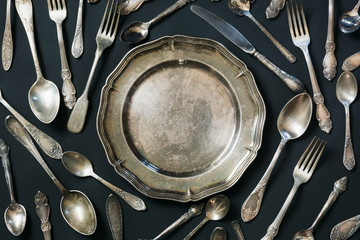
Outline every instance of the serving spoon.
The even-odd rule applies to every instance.
[[[4,168],[6,181],[10,195],[11,201],[9,207],[5,210],[4,217],[5,223],[9,231],[15,236],[19,236],[23,231],[25,227],[27,214],[25,208],[20,204],[16,202],[14,197],[12,177],[10,169],[9,153],[10,149],[8,145],[6,144],[4,140],[0,139],[0,156],[2,160],[2,164]]]
[[[10,115],[5,120],[5,125],[8,131],[31,153],[43,168],[53,181],[60,191],[62,195],[60,203],[60,210],[65,221],[76,231],[84,235],[91,235],[95,231],[97,224],[97,220],[95,211],[92,204],[88,198],[85,194],[77,190],[69,190],[64,187],[55,176],[47,165],[38,151],[32,140],[30,136],[19,121],[14,117]]]
[[[281,111],[278,117],[277,124],[278,130],[281,136],[281,140],[279,145],[266,171],[255,188],[245,201],[242,206],[241,211],[241,216],[244,222],[247,222],[251,220],[256,217],[260,209],[263,197],[267,184],[269,178],[279,156],[281,152],[288,140],[292,140],[300,137],[306,130],[310,122],[312,114],[312,101],[310,95],[306,93],[302,93],[297,95],[290,100],[286,104]]]
[[[113,191],[129,204],[132,207],[136,210],[141,211],[145,211],[146,209],[145,203],[139,198],[115,186],[107,181],[103,179],[94,172],[92,164],[88,158],[81,154],[76,152],[71,151],[63,152],[63,155],[61,159],[64,166],[67,170],[76,176],[81,177],[88,177],[90,176],[96,179],[102,183],[107,187]]]
[[[345,142],[343,158],[343,163],[345,167],[349,170],[353,169],[355,165],[355,159],[354,152],[352,144],[350,126],[350,105],[355,99],[357,95],[358,88],[356,79],[354,75],[350,72],[343,72],[339,77],[336,86],[336,95],[338,99],[343,105],[345,109],[346,123],[345,138]]]
[[[360,5],[360,0],[359,0],[353,9],[350,11],[342,14],[339,20],[339,27],[342,32],[348,34],[346,33],[350,33],[354,32],[359,29],[360,25],[360,17],[358,13],[358,12]]]
[[[195,1],[196,0],[177,0],[175,3],[151,20],[147,22],[136,21],[131,23],[126,27],[125,28],[121,34],[120,40],[126,43],[131,43],[131,44],[139,42],[145,39],[148,34],[149,28],[151,24],[168,15],[171,13],[187,4],[187,3]]]

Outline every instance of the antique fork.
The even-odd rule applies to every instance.
[[[88,97],[88,93],[90,85],[92,79],[98,62],[104,50],[112,44],[115,38],[118,26],[120,15],[120,11],[119,0],[114,0],[108,0],[102,20],[96,38],[97,47],[94,60],[84,91],[78,99],[72,112],[67,123],[67,127],[70,132],[76,133],[80,133],[83,128],[87,112],[89,102]],[[109,9],[110,1],[111,1],[111,5]]]
[[[74,107],[76,100],[75,94],[76,92],[75,88],[71,80],[71,73],[69,68],[64,44],[62,26],[62,21],[66,18],[67,14],[66,5],[65,0],[47,0],[48,4],[50,19],[56,23],[58,40],[60,53],[61,65],[61,76],[63,80],[62,92],[64,99],[65,106],[70,109]]]
[[[286,3],[288,19],[289,26],[290,32],[294,45],[301,49],[305,57],[305,58],[310,76],[311,83],[313,91],[313,99],[317,107],[316,110],[316,117],[319,123],[320,129],[325,132],[329,133],[332,127],[332,122],[330,118],[330,114],[324,103],[324,98],[320,90],[315,73],[311,58],[309,53],[308,46],[310,42],[310,37],[302,4],[300,1],[300,5],[301,17],[299,12],[299,8],[295,0],[296,15],[295,13],[293,4],[291,0],[291,14],[288,2]]]
[[[260,240],[270,240],[274,238],[277,234],[282,220],[294,196],[300,185],[307,182],[311,177],[314,171],[323,152],[324,148],[327,143],[322,140],[318,145],[319,139],[314,137],[302,155],[295,167],[293,173],[294,183],[292,188],[285,201],[278,214],[273,222],[268,228],[266,235]],[[315,151],[313,150],[317,147]]]

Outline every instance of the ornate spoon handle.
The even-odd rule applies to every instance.
[[[39,191],[38,191],[36,195],[35,194],[35,199],[34,201],[36,205],[36,212],[41,221],[41,229],[43,233],[44,237],[45,240],[51,240],[51,224],[49,221],[50,207],[48,203],[48,200],[45,194]]]
[[[135,11],[145,2],[149,0],[127,0],[122,3],[121,14],[122,15],[127,15],[134,11]]]
[[[334,52],[335,48],[334,35],[334,27],[333,29],[334,21],[334,0],[329,0],[329,8],[328,23],[327,38],[325,47],[326,51],[326,54],[323,60],[323,66],[324,68],[323,73],[325,77],[326,78],[330,81],[334,78],[336,74],[336,70],[337,62]]]
[[[12,176],[10,168],[10,162],[8,154],[9,154],[10,149],[8,145],[6,144],[4,140],[0,139],[0,156],[2,160],[2,164],[4,169],[7,186],[10,194],[11,202],[15,202],[13,187]]]
[[[354,168],[355,164],[355,156],[352,144],[350,126],[350,115],[349,106],[346,106],[345,109],[346,121],[345,140],[344,150],[343,157],[343,163],[345,167],[349,170],[351,170]]]
[[[360,214],[349,219],[343,221],[334,226],[331,232],[330,237],[331,240],[345,240],[349,238],[357,231],[360,226]]]
[[[345,71],[352,71],[359,67],[360,63],[360,51],[358,52],[357,52],[345,59],[342,66],[342,70]]]
[[[75,32],[72,44],[72,48],[71,49],[72,54],[75,58],[79,58],[82,55],[83,51],[83,36],[82,23],[83,5],[83,0],[79,0],[79,3],[77,17]]]
[[[11,22],[10,18],[11,12],[10,13],[11,0],[7,0],[6,11],[6,17],[4,33],[2,45],[2,64],[5,71],[8,71],[11,65],[13,56],[13,42],[11,28]]]
[[[276,18],[281,10],[283,9],[285,4],[285,0],[271,0],[270,4],[267,8],[265,13],[267,18],[270,19]]]

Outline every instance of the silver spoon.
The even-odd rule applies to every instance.
[[[355,6],[352,10],[341,15],[340,19],[339,20],[339,26],[340,30],[344,33],[350,33],[354,32],[359,29],[360,25],[360,17],[358,13],[358,12],[360,5],[360,0],[359,0]]]
[[[139,198],[117,187],[103,179],[101,177],[94,173],[92,164],[88,158],[81,154],[76,152],[68,151],[63,154],[62,158],[62,162],[65,168],[69,171],[76,176],[81,177],[88,177],[90,176],[96,179],[102,183],[107,187],[113,191],[129,204],[133,209],[140,211],[145,211],[146,207],[145,203]]]
[[[125,28],[121,34],[121,38],[120,36],[121,41],[128,43],[136,43],[141,41],[145,39],[148,34],[149,28],[151,24],[168,15],[171,13],[187,4],[187,3],[195,1],[196,0],[177,0],[176,2],[164,11],[157,15],[156,17],[151,20],[147,22],[139,22],[141,21],[131,23]]]
[[[292,98],[283,108],[280,113],[278,118],[277,123],[278,130],[281,136],[281,140],[279,145],[266,171],[261,179],[255,188],[245,201],[242,206],[241,211],[241,216],[244,222],[248,222],[257,216],[261,206],[262,200],[266,187],[269,178],[279,156],[281,152],[288,140],[292,140],[297,138],[301,136],[306,130],[310,122],[312,114],[312,101],[310,95],[306,93],[301,93]]]
[[[2,159],[2,164],[4,168],[6,181],[8,188],[10,194],[11,202],[9,206],[5,211],[4,216],[5,223],[8,229],[13,235],[18,236],[22,233],[25,227],[27,214],[25,209],[22,205],[17,203],[14,198],[13,186],[12,181],[12,177],[10,169],[10,163],[8,154],[10,150],[9,146],[0,138],[0,156]]]
[[[40,191],[39,190],[35,196],[34,200],[36,207],[36,212],[41,222],[41,229],[43,233],[44,239],[45,240],[51,240],[51,224],[49,220],[50,211],[50,207],[48,203],[48,200],[46,195]]]
[[[210,240],[226,240],[227,238],[227,234],[226,230],[222,227],[216,227],[212,232],[211,237],[210,235]]]
[[[28,93],[28,98],[31,109],[35,116],[41,121],[45,123],[49,123],[53,121],[57,114],[59,109],[60,103],[60,94],[58,89],[56,85],[52,82],[44,78],[41,72],[39,63],[36,51],[36,47],[35,43],[33,21],[33,13],[32,2],[29,0],[23,0],[21,1],[15,1],[16,9],[24,27],[29,41],[30,47],[34,62],[37,78],[35,82],[30,89]]]
[[[339,76],[336,88],[336,95],[339,101],[344,105],[345,111],[346,121],[345,144],[344,148],[343,161],[344,165],[348,170],[352,170],[355,165],[355,158],[353,149],[352,144],[350,126],[350,113],[349,109],[350,105],[355,99],[357,95],[358,88],[356,79],[354,75],[350,72],[344,72]]]
[[[333,190],[329,196],[327,200],[316,219],[312,225],[307,229],[298,231],[295,235],[294,234],[293,240],[314,240],[313,232],[316,226],[325,215],[336,200],[340,193],[341,193],[346,190],[347,186],[347,182],[348,178],[347,177],[343,177],[335,182]]]
[[[82,24],[83,18],[82,19],[83,13],[83,0],[79,0],[79,3],[77,17],[75,31],[73,40],[71,50],[72,55],[76,58],[78,58],[82,55],[83,51],[83,26],[82,28],[83,22]]]
[[[293,55],[279,42],[258,22],[250,12],[250,1],[248,0],[228,0],[227,2],[230,10],[237,15],[241,16],[245,16],[251,19],[263,32],[271,41],[277,48],[287,59],[289,62],[294,63],[296,60],[295,56]]]
[[[69,190],[64,187],[55,176],[47,165],[38,151],[32,140],[30,136],[18,120],[14,117],[10,115],[6,118],[5,123],[6,128],[36,159],[53,181],[63,195],[60,202],[60,210],[65,221],[76,231],[84,235],[91,235],[95,231],[97,224],[97,220],[95,211],[92,204],[85,194],[77,190]]]
[[[183,239],[185,240],[189,240],[204,224],[210,220],[214,221],[219,220],[226,216],[229,210],[230,206],[230,200],[224,195],[217,195],[213,197],[206,203],[205,209],[206,215],[204,219]]]

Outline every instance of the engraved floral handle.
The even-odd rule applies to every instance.
[[[49,136],[37,128],[29,122],[23,117],[13,108],[8,104],[2,96],[1,91],[0,89],[0,103],[4,105],[24,127],[29,133],[37,143],[42,150],[50,157],[56,159],[61,159],[63,152],[61,147],[60,144],[53,139]],[[7,118],[14,117],[12,116],[8,116]]]
[[[267,8],[265,13],[267,18],[270,19],[276,18],[281,10],[283,9],[285,4],[285,0],[271,0],[270,4]]]
[[[346,123],[345,138],[345,142],[343,158],[343,163],[345,167],[349,170],[351,170],[354,168],[355,164],[355,157],[352,145],[351,135],[350,126],[350,114],[349,107],[347,104],[345,107]]]
[[[256,58],[272,71],[286,84],[289,89],[296,93],[299,93],[306,92],[304,84],[298,79],[295,77],[287,73],[279,68],[269,60],[263,55],[256,51],[253,54]]]
[[[6,11],[6,17],[4,33],[2,45],[2,64],[5,71],[9,71],[12,62],[13,54],[13,42],[11,28],[11,22],[10,17],[11,13],[10,10],[11,4],[11,0],[7,0]]]
[[[345,71],[352,71],[359,67],[360,63],[360,51],[353,54],[344,60],[342,67],[342,70]]]
[[[331,232],[330,237],[331,240],[345,240],[349,238],[357,231],[360,226],[360,214],[349,219],[343,221],[334,226]]]
[[[72,46],[71,50],[72,54],[75,58],[79,58],[82,55],[83,51],[83,34],[82,25],[83,7],[83,0],[79,0],[79,3],[77,17],[75,32],[72,44]]]
[[[241,212],[242,221],[247,222],[251,220],[256,217],[260,209],[264,193],[266,189],[267,183],[273,169],[277,161],[279,156],[285,145],[287,141],[282,139],[269,165],[266,171],[262,177],[257,185],[242,205]]]
[[[36,205],[36,212],[41,221],[41,229],[43,233],[44,237],[45,240],[51,240],[51,224],[49,221],[50,207],[48,203],[48,200],[45,194],[39,191],[38,191],[36,195],[35,194],[35,199],[34,201]]]
[[[2,160],[2,164],[4,169],[5,177],[7,185],[10,195],[11,203],[14,203],[15,201],[13,187],[12,176],[10,168],[10,164],[9,155],[8,155],[10,150],[9,146],[6,144],[4,140],[0,139],[0,156]]]
[[[323,60],[323,65],[324,69],[323,71],[324,77],[328,79],[330,81],[334,78],[336,74],[336,70],[337,62],[334,52],[335,48],[334,35],[334,27],[333,29],[334,21],[334,0],[329,0],[329,8],[328,21],[327,38],[325,47],[326,51],[326,54]]]

